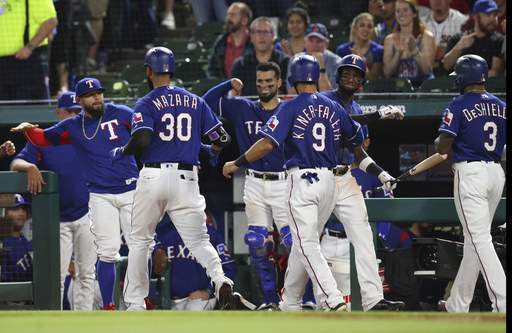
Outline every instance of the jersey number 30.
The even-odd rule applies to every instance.
[[[181,141],[189,141],[191,137],[192,119],[191,115],[187,113],[181,113],[175,118],[171,113],[167,113],[162,116],[161,121],[162,123],[166,123],[165,127],[166,131],[160,131],[159,136],[162,141],[171,141],[175,136]]]

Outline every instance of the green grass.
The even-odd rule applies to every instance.
[[[333,332],[354,333],[358,332],[383,333],[387,332],[398,333],[414,333],[418,332],[441,333],[473,332],[480,333],[506,332],[506,315],[489,313],[454,314],[431,312],[392,312],[366,313],[362,312],[342,313],[309,312],[297,313],[240,311],[229,312],[225,311],[190,312],[184,311],[158,311],[136,312],[118,311],[114,312],[100,311],[83,312],[63,311],[0,311],[0,332],[22,332],[53,333],[57,332],[76,333],[82,332],[93,333],[161,332],[184,333],[220,333],[238,332],[243,333],[262,332],[295,333],[303,332],[314,333]]]

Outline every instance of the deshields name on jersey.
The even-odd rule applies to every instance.
[[[484,116],[493,117],[498,117],[506,119],[506,106],[502,106],[494,103],[475,103],[473,109],[469,110],[467,109],[463,109],[462,112],[468,122],[469,122],[479,117],[486,117]]]

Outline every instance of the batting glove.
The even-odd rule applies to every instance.
[[[116,161],[120,160],[125,157],[121,152],[123,147],[119,147],[112,149],[109,153],[109,160],[111,165],[113,166]]]
[[[396,182],[394,177],[390,176],[386,171],[382,171],[379,175],[378,177],[379,179],[383,184],[383,189],[387,191],[390,191],[396,188],[397,186]]]
[[[212,167],[216,166],[218,162],[219,152],[217,152],[215,153],[212,148],[212,145],[208,145],[201,143],[201,148],[207,151],[210,156],[210,164]]]
[[[392,106],[393,105],[389,105],[384,107],[383,108],[382,106],[380,110],[378,110],[380,117],[380,119],[396,119],[401,120],[405,117],[402,111],[396,107]]]

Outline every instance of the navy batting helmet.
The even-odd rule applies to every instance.
[[[174,56],[173,52],[169,49],[165,47],[153,47],[146,53],[144,66],[150,66],[154,72],[159,73],[174,73],[175,67]]]
[[[308,55],[296,55],[290,62],[290,68],[288,76],[288,81],[292,87],[297,82],[318,82],[320,74],[320,69],[319,64],[316,58],[312,56]]]
[[[481,57],[477,55],[469,54],[460,57],[457,61],[455,65],[455,70],[449,75],[454,77],[454,84],[457,89],[461,90],[469,84],[478,84],[485,83],[488,78],[488,66],[485,60]]]
[[[343,57],[340,65],[337,70],[335,74],[335,79],[337,83],[340,78],[341,78],[341,72],[344,67],[353,67],[359,69],[361,72],[363,80],[364,80],[366,73],[366,64],[362,57],[359,56],[354,54],[350,54]]]

